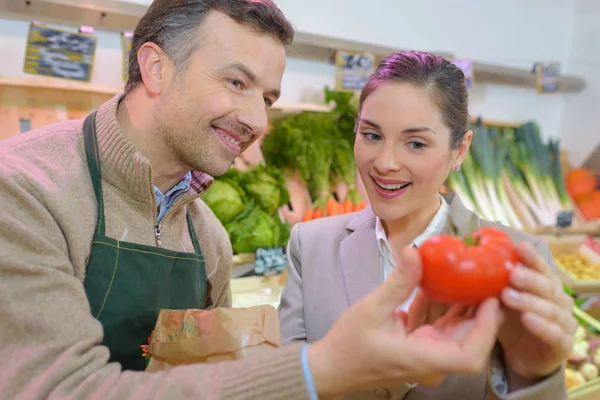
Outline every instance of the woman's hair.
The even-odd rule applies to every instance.
[[[465,82],[465,77],[462,70],[444,58],[429,53],[414,51],[398,52],[381,61],[373,75],[368,80],[361,93],[359,103],[359,113],[367,97],[384,82],[401,82],[425,89],[431,96],[439,108],[442,115],[444,124],[450,129],[451,136],[450,144],[453,149],[459,148],[468,129],[469,118],[468,107],[468,94]]]

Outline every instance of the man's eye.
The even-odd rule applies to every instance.
[[[244,85],[242,81],[235,79],[229,79],[229,83],[234,87],[237,89],[243,89]]]

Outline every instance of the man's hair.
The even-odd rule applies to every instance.
[[[142,80],[137,54],[144,43],[151,42],[157,44],[171,59],[179,71],[184,71],[191,54],[199,44],[197,36],[198,30],[209,11],[220,11],[238,23],[248,27],[259,33],[270,35],[278,40],[285,46],[289,46],[293,42],[294,30],[291,24],[272,0],[154,0],[137,25],[133,35],[131,51],[129,56],[128,79],[125,89],[126,94],[132,91]]]

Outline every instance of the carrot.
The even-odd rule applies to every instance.
[[[323,210],[320,208],[318,208],[314,210],[313,219],[318,219],[323,217]]]
[[[354,210],[355,212],[363,210],[366,206],[366,202],[365,201],[361,201],[355,206]]]
[[[348,199],[343,203],[343,213],[350,213],[354,211],[354,206],[352,202]]]
[[[327,216],[332,216],[337,215],[339,214],[339,210],[337,204],[338,204],[336,200],[332,198],[331,198],[327,200],[326,205],[326,210]]]
[[[314,216],[314,211],[311,209],[307,209],[304,214],[302,221],[302,222],[306,222],[312,220]]]

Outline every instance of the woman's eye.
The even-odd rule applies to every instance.
[[[265,105],[268,107],[271,107],[273,105],[273,101],[272,100],[268,98],[264,98]]]
[[[425,148],[426,146],[424,143],[415,141],[413,141],[408,144],[414,149],[417,150],[421,150]]]
[[[243,82],[237,79],[229,79],[229,83],[234,87],[237,89],[243,89],[244,85]]]
[[[383,138],[378,134],[373,132],[363,132],[361,133],[367,140],[372,141],[379,141]]]

